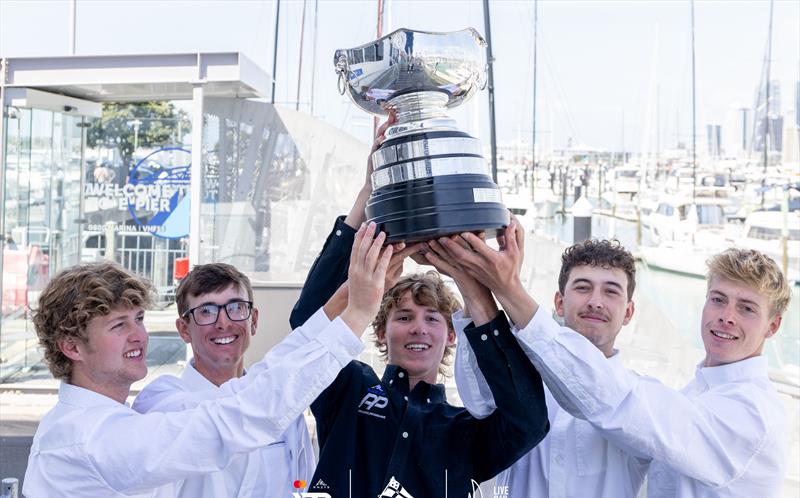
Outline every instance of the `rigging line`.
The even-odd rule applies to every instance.
[[[574,138],[580,142],[584,142],[582,137],[574,120],[570,111],[565,94],[563,90],[560,78],[553,62],[549,47],[546,43],[542,43],[541,51],[546,65],[549,69],[556,98],[560,103],[564,115],[557,118],[566,120],[564,122]]]

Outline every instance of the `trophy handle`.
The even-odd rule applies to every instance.
[[[338,74],[338,80],[337,85],[340,95],[345,95],[347,84],[347,77],[350,73],[347,55],[347,50],[337,50],[335,54],[335,61],[336,71]]]

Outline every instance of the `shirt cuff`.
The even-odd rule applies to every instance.
[[[540,305],[537,310],[534,316],[526,326],[522,329],[512,328],[512,333],[519,338],[522,343],[535,350],[539,347],[542,347],[554,340],[561,331],[562,327],[552,318],[552,311]]]
[[[322,307],[310,317],[300,328],[305,329],[303,330],[317,331],[325,329],[329,324],[330,326],[331,321],[326,314],[323,307]]]
[[[463,334],[464,330],[472,324],[472,319],[469,317],[464,317],[464,309],[460,309],[453,313],[451,319],[452,319],[453,327],[457,334],[458,335]]]
[[[347,364],[358,356],[364,350],[364,344],[353,332],[341,318],[337,317],[317,335],[316,340],[324,345],[339,362],[343,366]]]

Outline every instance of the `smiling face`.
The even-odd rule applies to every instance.
[[[216,322],[208,325],[198,325],[196,319],[191,314],[177,320],[176,325],[182,338],[192,346],[195,368],[212,383],[219,385],[232,378],[241,376],[244,369],[244,354],[249,346],[251,336],[255,334],[258,320],[258,309],[253,309],[249,318],[242,321],[232,321],[221,307]],[[212,304],[221,306],[238,301],[249,301],[248,293],[237,284],[232,284],[223,290],[187,297],[187,308],[190,310],[205,304]]]
[[[401,297],[398,304],[389,311],[384,330],[376,330],[378,340],[386,344],[388,351],[387,362],[399,366],[408,371],[411,390],[420,379],[431,384],[436,382],[440,364],[445,353],[445,347],[455,345],[455,333],[449,326],[446,318],[437,308],[416,303],[413,298],[411,291],[407,291]]]
[[[148,341],[148,336],[143,323],[144,311],[141,307],[118,307],[111,310],[109,314],[96,316],[89,320],[86,327],[86,340],[72,338],[61,340],[60,347],[62,351],[74,363],[70,383],[105,395],[123,403],[129,394],[132,383],[144,378],[147,373],[145,358]]]
[[[563,294],[558,291],[555,296],[555,306],[557,314],[563,318],[566,326],[578,332],[590,341],[609,358],[613,353],[615,339],[622,327],[628,324],[634,313],[634,305],[627,295],[627,275],[622,269],[589,265],[580,265],[572,268],[569,273]]]
[[[770,316],[772,312],[768,298],[752,287],[713,274],[709,280],[706,302],[702,311],[701,334],[706,352],[705,366],[710,367],[727,364],[760,355],[766,338],[772,337],[779,329],[781,321],[781,314]]]

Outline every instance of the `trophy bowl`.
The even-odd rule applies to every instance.
[[[384,132],[386,139],[371,156],[374,169],[371,179],[373,191],[366,208],[367,218],[387,233],[387,242],[427,240],[465,231],[486,231],[489,237],[509,224],[509,213],[502,203],[500,191],[491,178],[489,167],[483,156],[480,141],[458,129],[457,122],[448,115],[447,110],[463,103],[486,84],[486,43],[476,30],[470,28],[450,33],[426,32],[400,29],[370,43],[354,48],[336,50],[333,61],[339,76],[339,89],[342,94],[347,93],[357,106],[367,112],[385,116],[394,111],[397,121]]]

